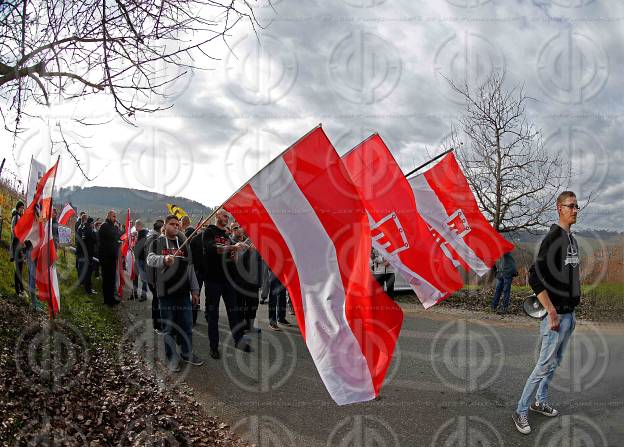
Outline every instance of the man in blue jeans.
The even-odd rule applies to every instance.
[[[501,314],[506,314],[510,300],[511,285],[514,277],[518,275],[516,263],[511,253],[505,253],[496,264],[496,287],[491,307],[493,312],[497,311],[501,295],[503,295],[503,301],[502,306],[498,313]]]
[[[560,413],[548,404],[548,387],[570,341],[570,337],[574,330],[576,321],[574,309],[580,303],[580,285],[578,245],[569,228],[576,222],[579,207],[573,191],[564,191],[557,197],[558,224],[553,224],[541,244],[536,260],[529,273],[529,282],[538,299],[547,311],[547,318],[543,319],[540,326],[541,346],[539,358],[524,387],[522,394],[512,417],[517,430],[524,434],[531,433],[528,417],[528,410],[550,417],[555,417]]]
[[[192,304],[199,303],[199,290],[192,263],[192,258],[188,244],[182,248],[186,239],[183,233],[179,231],[180,224],[176,216],[170,214],[165,220],[165,232],[150,244],[147,260],[147,265],[151,268],[155,269],[156,289],[160,307],[160,313],[165,346],[165,352],[169,368],[173,372],[180,372],[180,360],[198,367],[204,362],[192,353]],[[174,336],[174,330],[182,334],[181,352],[179,356]]]

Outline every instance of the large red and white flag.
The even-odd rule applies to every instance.
[[[36,267],[36,284],[38,297],[42,302],[46,302],[51,310],[51,314],[55,315],[59,312],[60,306],[60,293],[55,263],[57,258],[55,245],[53,240],[51,218],[44,223],[44,236]]]
[[[450,153],[432,168],[408,180],[413,190],[418,211],[439,236],[444,250],[457,264],[467,266],[481,276],[487,273],[498,259],[505,253],[513,250],[514,246],[500,235],[483,216],[466,179],[453,153]]]
[[[59,217],[58,222],[61,225],[67,225],[69,221],[72,217],[76,216],[76,213],[73,207],[68,203],[64,207]]]
[[[410,285],[426,309],[444,299],[463,286],[462,280],[450,259],[445,256],[436,237],[432,234],[427,224],[417,211],[417,201],[407,180],[391,153],[379,135],[375,134],[344,155],[342,159],[369,215],[373,245],[382,255]]]
[[[369,267],[371,244],[370,230],[364,207],[339,157],[322,129],[318,127],[297,142],[257,174],[238,192],[223,205],[245,229],[263,259],[289,291],[299,327],[322,380],[334,401],[340,405],[371,400],[378,395],[391,360],[403,319],[402,309],[389,298],[375,281]]]
[[[51,205],[53,188],[58,165],[58,160],[41,178],[38,183],[32,200],[14,228],[14,234],[22,243],[26,240],[30,240],[33,246],[31,256],[33,260],[37,259],[42,244],[45,243],[44,234],[43,220],[46,219],[51,209]]]

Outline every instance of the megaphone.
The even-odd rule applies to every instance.
[[[523,305],[523,309],[525,313],[529,316],[533,318],[539,319],[543,319],[547,314],[547,312],[535,294],[529,296],[524,300]]]

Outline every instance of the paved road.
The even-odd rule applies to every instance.
[[[552,420],[535,414],[530,418],[534,432],[527,437],[517,433],[511,421],[511,414],[523,385],[534,363],[538,341],[536,322],[521,318],[499,318],[467,312],[426,311],[405,305],[405,319],[396,354],[379,400],[367,403],[338,407],[327,394],[296,326],[281,332],[268,331],[266,319],[261,319],[262,336],[251,336],[254,352],[249,355],[233,349],[223,308],[221,314],[222,360],[209,359],[206,322],[202,319],[194,331],[195,351],[207,360],[204,366],[192,368],[177,377],[192,387],[196,398],[212,413],[221,416],[240,436],[261,447],[292,446],[566,446],[624,446],[624,326],[578,324],[571,347],[551,387],[551,402],[563,415]],[[139,327],[146,312],[134,310]],[[266,316],[266,306],[260,306],[259,317]]]

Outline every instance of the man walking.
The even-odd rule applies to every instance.
[[[210,356],[214,359],[220,358],[219,347],[219,334],[218,327],[220,298],[223,297],[235,346],[245,352],[251,352],[250,345],[241,340],[243,336],[243,325],[240,320],[237,304],[235,291],[228,279],[228,269],[233,269],[233,257],[243,244],[232,244],[226,230],[230,215],[223,209],[219,209],[215,215],[216,223],[207,227],[202,237],[205,265],[204,277],[206,286],[205,292],[206,298],[205,316],[208,324],[208,333],[210,344]]]
[[[111,307],[121,303],[115,296],[115,288],[116,274],[117,258],[119,254],[120,236],[116,225],[117,219],[115,210],[111,210],[107,213],[107,217],[100,227],[98,234],[99,252],[99,259],[102,271],[102,284],[104,300],[105,304]]]
[[[497,311],[501,295],[503,295],[503,301],[502,306],[498,313],[502,315],[506,313],[507,311],[510,300],[511,285],[514,277],[518,275],[516,263],[511,253],[505,253],[497,262],[495,265],[496,269],[496,286],[492,303],[491,308],[493,312]]]
[[[548,404],[548,387],[567,347],[576,322],[574,309],[580,302],[580,285],[578,245],[571,233],[571,227],[576,221],[579,208],[573,191],[564,191],[558,196],[556,204],[559,217],[559,224],[553,224],[541,243],[537,258],[529,273],[529,282],[535,294],[548,313],[540,324],[541,346],[538,360],[525,385],[516,409],[512,416],[516,427],[522,434],[531,433],[528,417],[528,410],[550,417],[558,416],[558,411]]]
[[[192,352],[192,304],[199,301],[199,291],[192,263],[191,250],[188,244],[182,247],[187,238],[179,231],[180,225],[178,218],[174,215],[168,215],[165,220],[165,232],[151,244],[147,258],[147,265],[156,269],[156,289],[159,302],[164,335],[165,351],[169,368],[173,372],[180,372],[180,360],[198,366],[204,363]],[[174,331],[182,334],[181,352],[179,356],[174,338]]]
[[[84,248],[83,258],[81,261],[84,265],[80,270],[84,272],[84,277],[82,283],[87,294],[94,294],[98,293],[92,288],[92,274],[95,262],[94,258],[96,257],[97,237],[93,227],[94,219],[89,216],[81,233],[81,238],[83,242],[83,250]]]

